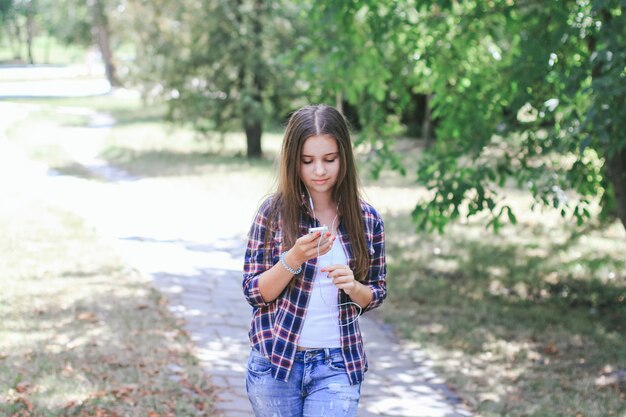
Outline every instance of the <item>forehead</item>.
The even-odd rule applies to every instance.
[[[335,138],[329,135],[316,135],[308,138],[305,141],[302,148],[302,152],[301,152],[303,156],[323,156],[329,154],[338,152],[338,146],[337,142]]]

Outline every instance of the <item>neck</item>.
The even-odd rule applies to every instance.
[[[320,212],[335,208],[336,205],[332,197],[331,193],[326,193],[322,194],[316,193],[311,193],[311,197],[315,206],[315,210]]]

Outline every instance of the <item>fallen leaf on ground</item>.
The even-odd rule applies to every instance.
[[[556,346],[555,342],[552,341],[543,349],[546,354],[555,355],[559,353],[559,351],[557,347]]]
[[[30,387],[30,383],[26,382],[21,382],[16,385],[15,390],[19,393],[24,393],[28,391]]]
[[[89,395],[89,398],[101,398],[106,396],[107,395],[106,391],[102,390],[100,390],[95,392],[94,392]]]
[[[30,402],[26,399],[22,397],[18,397],[14,402],[16,404],[20,403],[24,405],[30,413],[33,409],[33,406],[31,402]]]
[[[68,409],[73,407],[78,403],[74,400],[69,400],[64,404],[62,408],[64,409]]]
[[[92,411],[84,410],[82,411],[80,416],[83,417],[119,417],[119,414],[113,411],[112,411],[98,407],[96,407],[96,409]]]
[[[124,386],[116,388],[111,389],[111,394],[115,397],[119,399],[126,396],[130,395],[133,391],[137,389],[139,387],[135,384],[129,384]]]
[[[91,312],[82,312],[84,313],[80,313],[77,317],[78,320],[85,321],[92,323],[97,322],[98,318],[96,314]]]

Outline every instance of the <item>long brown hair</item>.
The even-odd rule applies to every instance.
[[[329,135],[337,141],[340,162],[338,178],[332,193],[333,200],[338,203],[338,213],[348,233],[354,259],[354,277],[361,282],[367,277],[370,260],[369,253],[366,246],[360,200],[359,182],[355,166],[351,140],[347,121],[339,111],[332,107],[323,105],[314,105],[301,108],[291,115],[286,128],[280,156],[280,171],[277,191],[272,199],[267,220],[266,248],[270,239],[278,227],[282,228],[282,251],[289,250],[305,231],[300,229],[300,220],[307,210],[302,197],[308,193],[300,177],[301,152],[304,143],[310,136]]]

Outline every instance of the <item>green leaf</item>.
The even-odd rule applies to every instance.
[[[507,213],[510,223],[514,225],[517,224],[517,219],[513,212],[511,208],[507,206]]]

